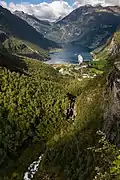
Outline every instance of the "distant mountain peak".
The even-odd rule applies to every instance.
[[[75,43],[86,46],[91,48],[95,48],[104,43],[116,30],[120,25],[120,7],[114,6],[110,6],[104,7],[99,4],[95,6],[88,5],[82,6],[78,8],[73,11],[68,15],[61,20],[56,22],[53,26],[51,31],[49,31],[46,35],[47,38],[55,41],[59,43]]]
[[[26,13],[23,12],[23,13],[20,11],[15,11],[14,14],[25,21],[31,26],[35,28],[37,31],[43,35],[44,35],[51,30],[51,28],[53,24],[54,23],[52,23],[47,20],[42,20],[38,19],[35,15],[30,15]]]
[[[21,14],[26,14],[22,11],[17,10],[13,12],[16,14],[18,13]]]

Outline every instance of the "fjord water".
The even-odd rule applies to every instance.
[[[79,45],[74,45],[68,44],[70,45],[65,45],[61,47],[64,48],[60,51],[52,53],[50,53],[51,60],[50,60],[45,63],[52,64],[66,64],[64,63],[78,64],[78,56],[80,53],[83,57],[85,62],[86,61],[90,61],[92,58],[92,57],[88,48],[82,47]]]

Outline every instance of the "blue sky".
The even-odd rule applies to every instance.
[[[25,0],[5,0],[5,2],[10,3],[10,2],[14,2],[15,4],[18,3],[24,2],[22,3],[27,2],[28,2],[32,4],[38,4],[43,2],[47,2],[48,3],[52,2],[52,0],[27,0],[29,1]],[[74,0],[67,0],[67,1],[71,6],[74,2]]]

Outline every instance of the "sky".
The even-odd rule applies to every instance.
[[[75,9],[79,7],[80,6],[89,4],[93,5],[100,4],[104,6],[111,5],[120,5],[120,0],[65,0],[67,1],[61,0],[27,0],[0,0],[0,5],[1,5],[5,8],[9,9],[12,13],[13,12],[16,10],[22,11],[29,14],[33,15],[40,19],[46,19],[44,20],[54,21],[58,19],[59,17],[63,17],[67,15]]]

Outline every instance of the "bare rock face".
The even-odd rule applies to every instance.
[[[111,55],[115,55],[117,50],[117,44],[116,46],[115,41],[116,40],[112,39],[109,50],[109,52]]]
[[[109,43],[108,49],[109,57],[110,57],[108,61],[109,61],[110,65],[108,74],[106,78],[107,84],[106,83],[106,88],[104,92],[104,121],[105,119],[104,127],[104,131],[108,139],[118,147],[120,147],[120,30],[118,30],[113,36],[110,42]]]
[[[114,67],[110,73],[109,74],[107,78],[107,86],[106,91],[104,95],[105,99],[105,110],[104,117],[105,121],[104,128],[105,133],[108,139],[117,146],[120,147],[120,61],[114,63]]]
[[[116,43],[116,40],[113,36],[109,49],[108,50],[110,55],[113,56],[120,53],[120,44]]]

